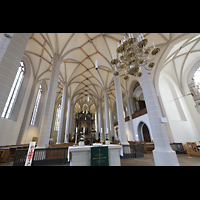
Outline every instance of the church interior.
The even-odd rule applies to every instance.
[[[200,158],[200,33],[194,33],[0,33],[0,159],[0,164],[12,162],[13,166],[17,159],[23,155],[25,159],[31,141],[36,143],[35,151],[45,152],[38,166],[49,156],[48,162],[52,164],[56,153],[65,165],[71,164],[78,148],[85,148],[82,153],[86,150],[92,152],[91,146],[108,147],[109,163],[124,165],[128,164],[135,165],[139,160],[151,159],[150,165],[178,166],[183,165],[198,165]],[[115,153],[119,156],[120,161],[110,159]]]

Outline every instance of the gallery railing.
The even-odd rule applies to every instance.
[[[68,161],[67,159],[68,147],[64,148],[49,148],[35,149],[32,162],[32,166],[50,165],[63,164],[67,163]],[[28,149],[17,149],[14,159],[13,166],[24,166],[26,159]]]

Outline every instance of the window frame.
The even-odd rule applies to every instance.
[[[42,89],[42,84],[40,84],[38,88],[38,90],[36,98],[34,105],[33,111],[31,116],[30,125],[31,126],[36,126],[36,121],[39,107],[42,96],[42,92],[43,88]]]
[[[26,68],[23,61],[20,61],[20,65],[19,66],[14,80],[11,88],[5,105],[3,111],[1,115],[1,118],[8,119],[10,119],[16,102],[22,85],[25,76],[26,70]]]
[[[58,131],[59,129],[60,120],[61,116],[61,104],[59,103],[56,110],[56,115],[54,125],[54,131]]]

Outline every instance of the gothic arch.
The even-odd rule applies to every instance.
[[[149,127],[148,126],[145,122],[141,121],[140,121],[137,127],[139,140],[141,142],[151,142],[152,139],[151,139]]]

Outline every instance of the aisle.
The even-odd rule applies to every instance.
[[[121,166],[155,166],[153,156],[153,154],[144,154],[144,157],[140,158],[126,159],[121,159]],[[186,154],[178,154],[177,157],[179,161],[180,166],[200,166],[200,157],[197,157],[193,156],[190,160]]]

